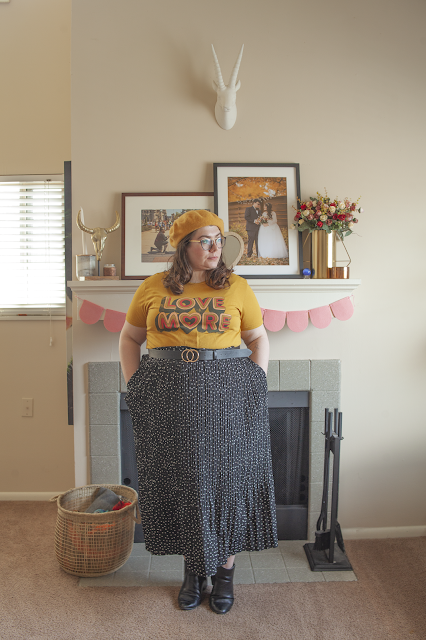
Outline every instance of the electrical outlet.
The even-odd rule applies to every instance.
[[[22,401],[22,416],[25,417],[33,417],[33,398],[23,398]]]

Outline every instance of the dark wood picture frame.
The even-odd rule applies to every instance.
[[[142,280],[167,268],[167,260],[143,262],[141,220],[142,210],[178,210],[205,209],[214,210],[214,194],[210,192],[187,192],[139,193],[122,193],[121,206],[121,280]],[[168,246],[168,258],[172,255],[174,250]]]

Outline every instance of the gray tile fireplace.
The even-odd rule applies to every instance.
[[[324,408],[340,408],[341,369],[339,360],[271,360],[269,364],[268,379],[268,392],[307,392],[309,399],[309,459],[307,515],[308,539],[313,542],[315,528],[321,505],[324,453]],[[122,376],[119,362],[91,362],[86,364],[87,372],[87,389],[89,424],[90,482],[97,483],[122,484],[120,429],[120,405],[121,393],[126,393],[126,386]]]

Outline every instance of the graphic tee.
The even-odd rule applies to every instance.
[[[147,348],[174,346],[182,346],[215,349],[241,345],[241,331],[253,330],[263,324],[262,314],[256,298],[246,280],[234,274],[230,278],[230,288],[216,290],[203,283],[185,285],[183,293],[178,295],[173,294],[162,284],[165,273],[159,273],[146,279],[139,287],[134,296],[126,316],[127,322],[136,327],[147,328]]]

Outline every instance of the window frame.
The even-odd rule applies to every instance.
[[[10,319],[12,318],[21,319],[39,318],[55,316],[60,316],[65,318],[66,314],[66,256],[64,262],[64,301],[62,305],[53,307],[46,305],[34,306],[28,307],[24,306],[16,307],[2,307],[0,303],[0,319]],[[65,177],[63,172],[59,174],[4,175],[0,175],[0,183],[9,182],[13,182],[30,183],[50,180],[63,183],[64,203],[64,251],[65,249]]]

